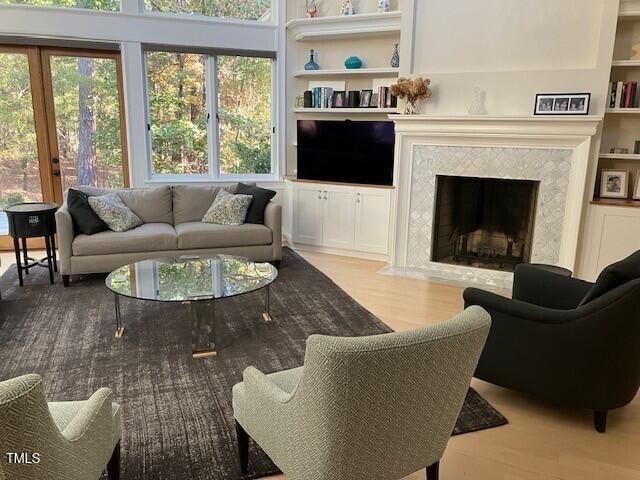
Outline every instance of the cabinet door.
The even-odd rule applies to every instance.
[[[323,209],[323,191],[321,187],[315,186],[295,186],[293,224],[293,237],[294,243],[302,243],[312,245],[322,245]]]
[[[323,191],[324,214],[323,225],[323,245],[329,247],[348,249],[353,249],[354,243],[355,198],[355,189],[351,187],[324,186]]]
[[[389,247],[389,233],[391,190],[387,189],[365,188],[357,188],[356,193],[355,243],[356,250],[373,253],[387,254]]]

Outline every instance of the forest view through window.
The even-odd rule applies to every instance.
[[[27,5],[31,5],[47,7],[85,8],[90,9],[112,11],[120,11],[120,0],[0,0],[0,4]]]
[[[158,12],[180,13],[187,14],[195,14],[215,17],[248,20],[269,20],[269,14],[271,6],[271,0],[159,0],[145,0],[145,5],[148,10]]]
[[[271,143],[272,129],[271,106],[271,59],[234,56],[208,57],[200,54],[157,52],[147,52],[148,91],[153,173],[157,175],[256,175],[272,173]]]

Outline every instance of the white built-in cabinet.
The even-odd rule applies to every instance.
[[[288,182],[288,191],[291,196],[292,219],[291,232],[294,245],[302,247],[307,246],[321,247],[347,255],[362,256],[369,254],[383,258],[389,254],[389,238],[392,188],[384,188],[300,182]]]

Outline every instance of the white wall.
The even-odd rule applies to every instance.
[[[429,114],[466,114],[473,97],[475,86],[486,92],[486,107],[489,114],[502,115],[532,115],[536,92],[593,92],[591,114],[602,114],[604,110],[603,98],[609,73],[619,0],[461,0],[454,2],[447,0],[409,0],[403,7],[403,57],[410,60],[401,63],[401,73],[428,76],[432,81],[434,97],[422,110]]]

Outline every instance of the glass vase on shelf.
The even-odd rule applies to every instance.
[[[307,70],[319,70],[320,66],[315,62],[316,53],[314,49],[311,49],[309,55],[310,53],[310,58],[308,62],[304,65],[304,69]]]
[[[400,63],[400,59],[398,49],[398,45],[400,45],[396,43],[394,47],[394,51],[390,62],[391,67],[396,68],[398,68]]]
[[[390,11],[390,1],[388,0],[378,0],[378,12],[381,13],[385,13]]]

